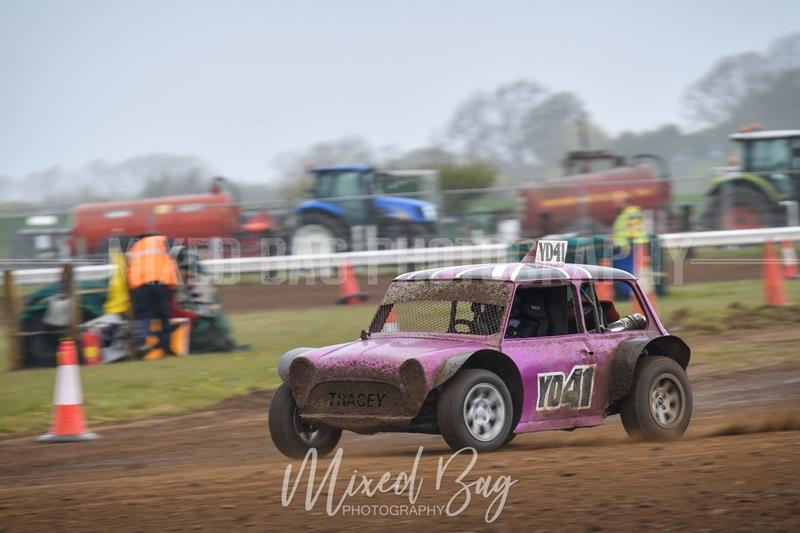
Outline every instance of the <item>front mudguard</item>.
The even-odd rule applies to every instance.
[[[609,387],[608,394],[609,404],[613,404],[626,396],[631,388],[639,359],[648,355],[660,355],[672,358],[685,370],[688,366],[691,354],[689,346],[680,338],[672,335],[657,335],[659,336],[637,337],[623,341],[619,346],[611,361]]]
[[[289,369],[292,363],[296,358],[305,353],[314,349],[315,348],[304,347],[300,347],[288,351],[280,357],[277,368],[278,373],[282,381],[288,383],[289,377]]]
[[[499,376],[506,384],[512,399],[513,411],[513,423],[515,427],[521,417],[524,398],[524,389],[521,375],[517,366],[506,354],[494,349],[480,349],[480,350],[464,353],[448,358],[438,371],[432,389],[436,390],[457,374],[459,370],[469,368],[476,368],[488,370]]]

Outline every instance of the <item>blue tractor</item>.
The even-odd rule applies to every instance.
[[[369,238],[379,238],[383,244],[405,239],[407,246],[425,245],[435,235],[438,212],[436,204],[423,200],[385,195],[385,184],[392,179],[391,173],[379,172],[369,166],[344,166],[340,167],[314,168],[309,171],[314,179],[312,192],[314,199],[302,202],[293,210],[291,240],[292,254],[323,253],[367,248]]]

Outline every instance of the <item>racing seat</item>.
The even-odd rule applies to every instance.
[[[554,336],[565,335],[569,333],[569,329],[568,312],[570,304],[570,287],[565,285],[545,288],[542,291],[545,297],[545,305],[550,326],[549,336]]]
[[[526,338],[547,336],[550,335],[550,322],[545,303],[545,299],[539,290],[529,290],[524,292],[518,300],[514,302],[506,336],[512,338]]]

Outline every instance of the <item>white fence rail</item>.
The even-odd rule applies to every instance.
[[[684,248],[762,244],[763,242],[800,241],[800,226],[792,226],[790,227],[766,228],[735,230],[709,231],[663,234],[659,237],[664,248]]]
[[[315,270],[335,268],[346,262],[355,267],[409,264],[422,265],[447,262],[500,262],[508,260],[508,245],[503,243],[427,248],[401,249],[287,256],[229,258],[204,260],[202,264],[210,273],[220,275],[239,273],[260,273],[302,270]],[[662,234],[660,238],[664,248],[679,249],[697,247],[744,245],[759,244],[772,241],[800,241],[800,226],[788,227]],[[14,273],[16,282],[22,284],[38,284],[56,281],[61,277],[62,268],[43,268],[19,270]],[[110,276],[113,265],[90,265],[76,267],[75,272],[77,280],[95,280]]]

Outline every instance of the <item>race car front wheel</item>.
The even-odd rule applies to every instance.
[[[671,358],[660,356],[648,356],[641,360],[637,366],[632,387],[621,405],[620,414],[623,425],[630,436],[635,439],[654,441],[674,440],[681,437],[688,427],[692,412],[692,392],[684,369]]]
[[[274,444],[285,456],[296,459],[303,459],[309,449],[316,448],[319,458],[329,454],[337,445],[341,436],[341,430],[313,426],[302,420],[288,384],[284,383],[275,391],[270,405],[268,422],[270,434]]]
[[[492,451],[503,445],[509,437],[513,416],[512,402],[507,386],[497,375],[489,371],[480,369],[467,369],[459,371],[446,385],[437,405],[438,426],[443,437],[451,449],[458,450],[465,447],[471,447],[480,452]]]

